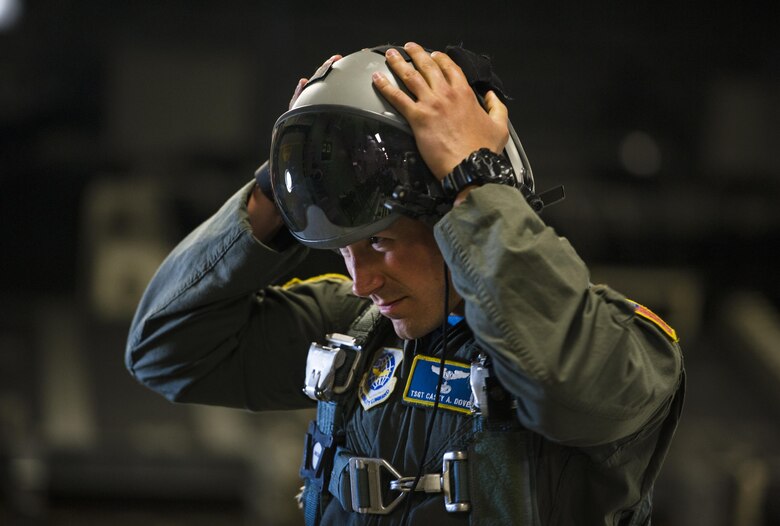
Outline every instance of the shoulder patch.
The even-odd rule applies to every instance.
[[[679,341],[676,331],[655,313],[646,307],[640,304],[630,300],[628,300],[634,307],[634,312],[635,314],[644,318],[651,322],[664,332],[672,341],[677,342]]]
[[[293,278],[284,284],[281,288],[287,289],[294,286],[299,285],[315,283],[322,281],[332,280],[339,281],[350,281],[350,278],[342,274],[336,273],[328,273],[305,279]]]
[[[377,355],[371,367],[364,375],[358,390],[358,396],[361,404],[366,411],[386,401],[392,392],[398,379],[394,376],[399,364],[403,361],[404,352],[400,349],[386,347]]]

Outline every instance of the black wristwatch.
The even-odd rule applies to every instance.
[[[517,186],[517,182],[512,165],[504,156],[497,154],[487,148],[482,148],[472,153],[458,165],[442,181],[442,186],[445,196],[452,201],[466,187],[472,185],[482,185],[490,183]]]

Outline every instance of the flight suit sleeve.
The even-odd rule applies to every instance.
[[[575,446],[595,446],[627,437],[651,422],[661,422],[682,379],[682,357],[675,339],[638,314],[636,305],[606,286],[591,286],[588,270],[567,240],[560,237],[533,212],[517,189],[496,185],[486,185],[471,192],[464,202],[446,215],[435,227],[436,239],[451,270],[454,286],[466,303],[466,317],[479,344],[492,356],[497,377],[518,400],[518,415],[524,426],[558,443]]]
[[[127,369],[142,383],[173,401],[202,403],[258,410],[309,407],[312,402],[300,392],[304,381],[306,356],[311,341],[322,341],[326,333],[344,331],[359,313],[365,302],[349,294],[352,283],[338,278],[305,281],[289,287],[267,286],[305,258],[307,248],[297,244],[283,251],[277,251],[261,243],[252,234],[245,203],[253,185],[248,185],[227,201],[220,210],[183,240],[166,258],[146,289],[131,325],[125,356]]]

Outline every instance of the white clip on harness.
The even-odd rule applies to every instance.
[[[313,400],[327,401],[331,399],[334,394],[341,394],[349,388],[353,380],[360,361],[358,357],[362,347],[356,344],[356,339],[343,334],[334,333],[326,335],[326,338],[331,345],[322,345],[315,342],[311,344],[307,358],[305,384],[303,390],[306,395]]]
[[[441,473],[427,474],[421,477],[416,487],[412,488],[415,477],[404,477],[384,459],[378,458],[353,457],[349,459],[349,471],[352,509],[356,512],[366,514],[389,514],[402,502],[404,497],[412,491],[422,491],[428,493],[443,493],[445,506],[447,512],[469,512],[470,508],[467,467],[467,453],[462,451],[444,453]],[[401,492],[386,506],[382,500],[388,486],[391,491]],[[383,467],[396,479],[390,481],[389,486],[383,485]]]

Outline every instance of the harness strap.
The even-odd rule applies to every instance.
[[[317,403],[316,423],[317,427],[322,434],[333,436],[335,430],[339,429],[343,426],[342,415],[339,405],[336,401],[321,401]]]
[[[354,391],[365,366],[365,357],[373,348],[376,342],[384,336],[385,331],[380,329],[387,326],[375,305],[369,305],[351,324],[347,333],[348,340],[338,350],[347,356],[335,366],[333,385],[339,387],[325,391],[312,388],[313,382],[307,376],[304,390],[307,394],[316,393],[318,397],[316,420],[311,422],[306,436],[304,452],[300,475],[305,481],[301,502],[303,506],[306,526],[316,526],[320,522],[323,505],[331,498],[331,494],[339,494],[338,489],[329,491],[332,487],[343,484],[343,480],[331,480],[331,473],[339,474],[346,464],[345,455],[339,455],[345,437],[344,428],[346,416],[353,411],[357,402]],[[329,341],[338,345],[340,335],[328,335]],[[316,352],[322,352],[323,347],[312,344]]]
[[[334,463],[334,475],[331,479],[329,489],[345,509],[364,514],[388,514],[398,507],[410,492],[443,493],[445,508],[448,512],[467,512],[471,510],[468,471],[468,454],[464,451],[450,451],[443,455],[441,472],[425,474],[413,488],[416,476],[404,476],[385,460],[380,458],[356,457],[346,450],[340,449],[336,455],[337,459]]]
[[[351,480],[349,474],[349,459],[353,457],[354,453],[341,447],[338,447],[334,458],[332,474],[329,485],[328,490],[340,503],[345,510],[352,510],[351,485]]]
[[[376,305],[370,304],[356,320],[354,320],[348,331],[348,335],[354,337],[361,347],[366,344],[382,320],[382,317]]]
[[[321,507],[320,502],[321,492],[313,484],[306,484],[303,489],[302,502],[304,514],[304,522],[306,526],[316,526],[321,521]]]

